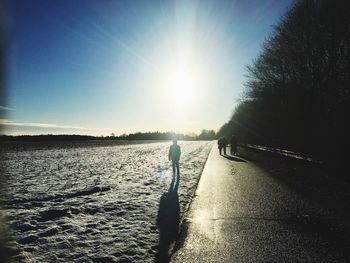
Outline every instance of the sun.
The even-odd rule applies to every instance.
[[[166,96],[168,97],[168,101],[175,107],[177,111],[181,111],[181,109],[186,110],[195,102],[196,94],[198,91],[198,77],[192,69],[185,65],[181,65],[170,71],[167,75],[165,83],[165,88]]]
[[[197,59],[194,53],[184,52],[174,52],[173,56],[165,56],[160,61],[157,68],[154,85],[149,85],[152,89],[154,96],[156,105],[159,112],[157,113],[162,115],[164,120],[173,130],[184,129],[184,127],[189,127],[198,121],[194,116],[198,115],[203,110],[204,102],[207,96],[208,88],[207,89],[209,75],[201,59]]]

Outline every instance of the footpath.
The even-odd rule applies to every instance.
[[[255,162],[239,156],[220,156],[214,144],[204,169],[194,198],[183,223],[180,238],[171,260],[172,263],[183,262],[322,262],[345,262],[349,259],[344,247],[339,246],[338,239],[327,236],[334,233],[326,230],[338,225],[336,216],[316,202],[309,200],[292,188],[284,184],[256,165]]]

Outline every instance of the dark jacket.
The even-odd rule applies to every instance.
[[[180,158],[181,153],[181,149],[179,145],[171,145],[169,151],[169,160],[171,160],[175,162],[178,162]]]

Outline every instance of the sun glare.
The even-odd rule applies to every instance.
[[[168,71],[165,75],[165,82],[163,87],[167,100],[177,113],[184,112],[188,112],[192,110],[195,105],[198,95],[200,87],[200,83],[201,77],[196,68],[194,64],[186,63],[177,64],[176,67],[169,67]]]
[[[171,101],[178,107],[187,107],[193,100],[196,87],[196,82],[195,78],[187,68],[178,68],[169,74],[166,81],[166,86],[165,88],[170,101]]]
[[[178,52],[172,57],[164,57],[160,67],[158,68],[155,85],[153,85],[156,97],[163,115],[169,122],[173,130],[182,129],[186,129],[190,130],[192,126],[196,121],[193,116],[195,116],[200,110],[207,95],[208,90],[207,86],[208,82],[208,75],[205,67],[203,61],[196,58],[195,53],[185,52]]]

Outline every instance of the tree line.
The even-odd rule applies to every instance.
[[[25,142],[35,142],[74,141],[84,141],[91,140],[89,141],[98,140],[170,140],[176,138],[179,140],[214,140],[216,135],[214,130],[207,130],[203,129],[199,135],[195,134],[185,134],[170,132],[140,132],[127,134],[123,134],[117,137],[113,132],[108,136],[102,136],[74,135],[50,135],[52,134],[44,135],[26,135],[14,136],[4,135],[0,136],[0,142],[8,142],[12,141]]]
[[[195,134],[185,134],[169,132],[141,132],[124,135],[119,136],[118,138],[128,140],[171,140],[172,138],[176,138],[179,140],[211,140],[215,139],[216,134],[214,130],[209,130],[203,129],[199,135]]]
[[[282,17],[269,38],[264,42],[261,53],[247,68],[245,91],[229,122],[223,125],[217,134],[220,136],[235,133],[241,141],[277,147],[282,147],[327,158],[343,156],[348,149],[350,132],[348,125],[350,108],[350,5],[348,0],[301,0],[296,2]]]

